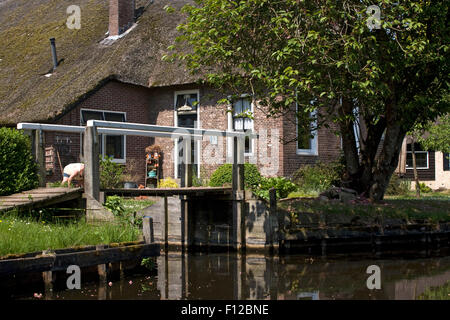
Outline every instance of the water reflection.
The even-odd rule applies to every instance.
[[[414,259],[407,260],[403,259],[377,260],[372,259],[362,260],[308,258],[303,256],[276,257],[258,256],[243,256],[235,254],[200,254],[192,255],[170,254],[157,257],[157,271],[152,275],[146,274],[127,276],[118,281],[110,283],[83,285],[82,290],[61,291],[53,293],[51,299],[224,299],[310,299],[314,300],[335,299],[418,299],[431,288],[444,286],[446,292],[439,297],[450,297],[447,284],[450,280],[450,257]],[[373,264],[380,266],[382,288],[378,290],[368,290],[365,282],[369,276],[366,272],[367,267]]]

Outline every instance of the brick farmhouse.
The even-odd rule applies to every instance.
[[[245,92],[230,105],[217,103],[226,95],[198,81],[183,65],[162,61],[161,57],[168,52],[167,47],[172,44],[177,34],[176,27],[183,17],[176,13],[167,13],[163,7],[168,4],[178,9],[190,0],[107,0],[80,0],[81,23],[79,29],[69,27],[73,17],[66,10],[72,3],[68,1],[34,1],[18,0],[0,4],[0,40],[4,52],[0,53],[0,69],[3,75],[0,79],[0,125],[13,126],[19,122],[35,122],[71,125],[85,125],[87,120],[92,119],[207,129],[232,130],[252,130],[260,134],[260,140],[246,141],[246,161],[257,164],[263,175],[290,177],[301,165],[337,160],[341,152],[341,142],[334,125],[316,130],[309,130],[315,125],[307,120],[298,121],[294,105],[291,111],[278,117],[267,117],[268,112]],[[103,135],[101,139],[101,154],[113,157],[115,162],[126,164],[129,179],[139,184],[145,183],[145,147],[156,144],[162,147],[162,178],[170,177],[179,178],[179,141],[161,138]],[[45,133],[47,181],[61,180],[61,168],[69,163],[82,161],[81,134]],[[206,178],[225,160],[228,150],[226,139],[206,138],[202,142],[196,142],[193,149],[198,178]],[[435,188],[450,188],[450,174],[448,160],[441,152],[419,151],[419,177]],[[409,147],[405,141],[398,171],[411,178]],[[53,69],[49,39],[55,37],[59,65]],[[252,112],[253,119],[239,117],[241,112]],[[21,19],[10,19],[6,18],[21,15]]]

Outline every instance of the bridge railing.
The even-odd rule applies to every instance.
[[[221,136],[227,138],[227,144],[232,143],[232,157],[227,159],[232,161],[233,165],[232,183],[233,195],[233,209],[232,216],[234,247],[240,251],[245,244],[245,228],[243,228],[245,219],[244,165],[245,136],[254,139],[258,136],[251,132],[240,132],[178,127],[160,126],[134,123],[93,120],[89,120],[86,127],[82,126],[76,126],[30,123],[19,123],[16,128],[26,130],[31,130],[32,134],[35,156],[38,163],[41,185],[45,185],[44,176],[45,178],[44,140],[43,131],[52,131],[76,133],[84,133],[83,145],[85,169],[84,175],[85,185],[84,190],[89,199],[100,200],[99,134],[112,134],[157,137],[176,139],[183,138],[183,153],[184,177],[182,187],[192,187],[191,139],[200,139],[204,136]],[[188,202],[184,200],[184,210],[182,227],[184,231],[183,243],[188,244],[193,238],[188,236],[187,228],[191,225],[188,214],[189,209]]]

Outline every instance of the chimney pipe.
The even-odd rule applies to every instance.
[[[50,38],[51,48],[53,60],[53,70],[57,69],[58,63],[56,51],[55,38]]]

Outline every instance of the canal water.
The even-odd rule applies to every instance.
[[[450,299],[450,256],[425,258],[391,258],[379,259],[369,258],[329,257],[325,258],[296,255],[277,257],[252,255],[222,254],[167,254],[156,258],[137,273],[122,275],[121,279],[102,284],[97,282],[83,283],[80,290],[61,290],[55,289],[51,292],[43,295],[40,299],[53,299],[57,300],[78,299],[210,299],[287,299],[291,300],[308,299],[316,300],[335,299]],[[367,268],[373,264],[380,268],[381,289],[370,290],[367,286],[367,279],[372,275],[367,273]],[[15,298],[37,299],[31,294]]]

